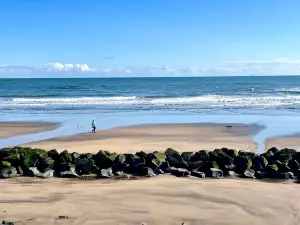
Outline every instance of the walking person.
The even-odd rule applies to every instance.
[[[92,133],[96,133],[96,123],[94,118],[93,117],[92,124]]]

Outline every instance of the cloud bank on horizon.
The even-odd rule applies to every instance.
[[[273,60],[260,60],[221,61],[211,66],[193,67],[173,67],[164,65],[160,66],[142,67],[127,67],[105,68],[99,68],[95,69],[84,63],[60,63],[62,62],[46,63],[40,67],[34,66],[4,65],[0,65],[0,77],[6,77],[4,78],[15,77],[71,77],[75,76],[90,77],[132,77],[175,76],[237,76],[241,75],[248,76],[253,74],[258,75],[274,76],[279,75],[300,75],[300,60],[296,60],[285,58],[280,58]]]

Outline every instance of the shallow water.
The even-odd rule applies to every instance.
[[[253,137],[258,146],[259,153],[264,151],[264,141],[271,137],[292,135],[300,132],[298,125],[300,121],[300,85],[300,77],[214,77],[212,78],[152,78],[134,79],[130,78],[112,79],[0,79],[0,121],[35,121],[62,122],[62,126],[54,131],[39,133],[4,139],[0,139],[0,147],[22,144],[28,142],[37,141],[64,135],[70,135],[90,131],[91,118],[95,118],[97,123],[97,129],[106,129],[121,126],[160,123],[233,123],[256,124],[266,127]]]

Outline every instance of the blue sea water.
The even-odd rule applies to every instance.
[[[300,121],[300,77],[293,76],[260,77],[253,76],[249,77],[224,77],[162,78],[102,78],[96,79],[92,78],[86,79],[0,79],[0,121],[48,121],[63,122],[64,126],[54,132],[47,132],[37,135],[28,135],[22,138],[6,140],[0,140],[0,147],[10,143],[18,144],[29,140],[33,141],[46,138],[83,132],[89,130],[91,118],[96,118],[100,130],[116,126],[152,123],[187,123],[201,122],[236,123],[256,123],[268,127],[253,138],[262,146],[265,138],[281,135],[287,135],[300,132],[298,125]]]

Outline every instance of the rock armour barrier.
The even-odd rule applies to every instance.
[[[92,177],[101,179],[108,178],[119,178],[132,176],[137,177],[151,177],[162,174],[168,174],[180,177],[192,176],[200,178],[204,178],[209,177],[213,178],[232,177],[237,177],[253,179],[293,179],[298,180],[300,177],[300,153],[293,149],[278,149],[274,147],[262,154],[258,154],[253,152],[239,151],[227,148],[217,149],[213,151],[201,150],[197,152],[184,152],[180,153],[172,148],[169,148],[163,152],[158,152],[146,153],[142,151],[132,154],[119,154],[101,150],[95,154],[86,153],[80,154],[75,152],[70,153],[66,150],[60,153],[55,150],[48,151],[41,149],[16,147],[12,148],[4,148],[0,150],[0,178],[11,178],[19,176],[37,177],[44,178],[58,177],[65,178],[77,178]]]

